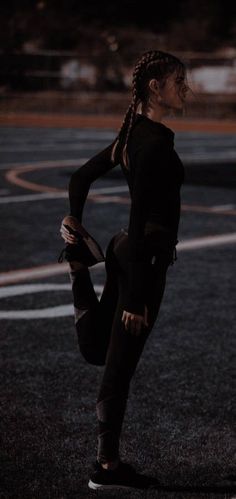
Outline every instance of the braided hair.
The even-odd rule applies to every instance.
[[[127,110],[122,124],[118,132],[118,136],[112,150],[111,159],[114,163],[117,158],[129,170],[129,160],[127,150],[127,144],[136,116],[139,103],[146,104],[149,96],[149,89],[148,84],[151,78],[155,78],[159,80],[161,86],[164,85],[166,77],[170,74],[175,71],[185,74],[185,66],[178,58],[171,54],[161,51],[151,50],[143,53],[137,61],[134,68],[132,80],[132,100]]]

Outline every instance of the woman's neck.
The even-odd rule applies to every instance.
[[[159,106],[154,108],[149,106],[145,108],[143,105],[141,113],[150,119],[155,122],[161,122],[163,118],[163,117],[166,113],[166,110]]]

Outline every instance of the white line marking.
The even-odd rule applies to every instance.
[[[24,163],[20,162],[13,163],[9,163],[5,165],[0,165],[0,169],[3,170],[20,169],[31,166],[37,167],[40,169],[53,167],[58,165],[67,167],[74,166],[81,166],[88,161],[88,157],[85,158],[60,160],[36,161],[25,161]]]
[[[90,192],[93,194],[108,194],[114,192],[128,192],[129,190],[128,186],[126,185],[121,185],[119,186],[114,186],[98,188],[94,189],[90,189]]]
[[[205,247],[214,246],[224,244],[231,244],[236,243],[236,232],[234,233],[225,234],[210,236],[206,236],[198,238],[193,238],[193,239],[180,242],[177,246],[177,251],[202,248]]]
[[[35,194],[31,194],[11,196],[7,196],[3,198],[0,198],[0,204],[5,204],[17,202],[25,202],[52,199],[68,198],[68,191],[60,191],[62,192],[43,193]],[[90,189],[87,199],[91,196],[99,194],[104,194],[116,192],[129,192],[128,186],[117,186],[115,187],[107,187],[94,189]],[[101,202],[103,201],[98,201]]]
[[[28,269],[17,270],[0,273],[0,286],[3,285],[28,280],[49,277],[47,276],[66,274],[64,273],[69,273],[69,267],[68,263],[63,263],[59,264],[44,265]],[[92,272],[104,267],[104,262],[101,262],[90,268]]]
[[[184,164],[186,163],[186,167],[189,164],[198,164],[200,161],[200,166],[204,166],[206,164],[213,164],[222,163],[223,166],[226,162],[228,163],[226,164],[233,163],[234,165],[236,158],[236,151],[231,151],[233,152],[227,151],[226,153],[226,151],[220,155],[219,151],[216,155],[216,153],[210,153],[200,154],[198,153],[192,154],[179,153],[181,154],[181,158]],[[223,172],[223,167],[222,168],[222,174]]]
[[[42,319],[60,317],[70,316],[74,315],[74,309],[73,304],[67,304],[54,307],[49,307],[42,309],[16,310],[6,310],[8,311],[0,310],[0,320],[17,320],[21,319],[26,320]],[[50,284],[34,284],[14,286],[5,287],[0,289],[0,298],[4,298],[16,296],[21,296],[27,294],[31,294],[41,292],[56,291],[60,290],[71,291],[71,284],[60,284],[52,283]],[[99,285],[95,285],[94,288],[98,298],[100,297],[104,286]]]
[[[71,290],[71,285],[69,284],[47,283],[41,283],[37,284],[28,284],[12,286],[0,288],[0,298],[5,298],[14,296],[18,296],[28,294],[39,292],[43,292],[61,290]]]
[[[66,191],[56,193],[56,192],[49,193],[29,194],[23,195],[7,196],[3,198],[0,198],[0,204],[6,204],[10,203],[10,204],[14,203],[23,202],[36,201],[41,200],[61,198],[68,198],[68,192]]]
[[[56,317],[62,317],[69,316],[73,315],[74,311],[73,309],[73,305],[69,304],[70,305],[64,305],[53,307],[51,307],[39,310],[24,310],[22,311],[18,310],[0,311],[0,320],[18,320],[22,319],[25,320],[44,319],[48,319]]]
[[[66,263],[64,264],[55,264],[39,266],[32,269],[26,269],[4,272],[0,274],[0,285],[9,283],[22,281],[30,279],[34,279],[47,277],[51,275],[59,275],[68,272],[68,264]]]
[[[52,264],[44,265],[28,269],[24,269],[16,270],[0,273],[0,286],[16,282],[47,277],[50,276],[63,274],[69,272],[69,267],[68,263]],[[177,251],[193,250],[206,247],[228,244],[232,244],[236,243],[236,232],[234,233],[229,233],[211,236],[206,236],[183,241],[179,242],[177,246]],[[95,271],[98,269],[104,268],[104,262],[101,262],[90,268],[91,271]]]
[[[82,143],[76,141],[72,144],[68,142],[63,144],[59,143],[46,143],[42,142],[37,145],[30,145],[26,146],[25,144],[20,144],[20,143],[12,145],[12,147],[6,146],[1,146],[0,151],[3,153],[20,153],[35,152],[62,151],[68,152],[69,151],[83,151],[88,150],[95,151],[104,148],[108,145],[105,140],[104,146],[101,142],[90,142],[90,141]]]
[[[232,204],[227,204],[223,205],[218,205],[211,207],[210,206],[211,211],[224,211],[231,210],[235,209],[236,205]]]

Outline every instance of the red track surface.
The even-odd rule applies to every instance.
[[[119,129],[123,120],[123,115],[81,115],[59,114],[14,113],[4,113],[0,114],[0,126],[17,126],[21,127],[25,126],[46,127],[68,127],[75,128],[79,127],[86,128],[106,128]],[[174,131],[204,131],[211,132],[232,133],[236,132],[236,120],[231,120],[219,119],[215,120],[211,119],[175,118],[171,118],[163,121],[167,125],[174,129]]]

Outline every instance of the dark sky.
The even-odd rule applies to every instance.
[[[101,21],[113,23],[121,25],[130,24],[134,24],[147,27],[156,26],[165,28],[172,20],[179,19],[184,19],[192,16],[196,17],[209,18],[216,23],[236,23],[236,11],[235,2],[227,0],[183,0],[175,1],[171,0],[153,1],[147,0],[142,1],[110,0],[86,0],[19,0],[9,0],[3,2],[0,8],[2,13],[3,11],[13,14],[17,12],[26,12],[37,10],[37,6],[44,4],[46,10],[54,13],[55,16],[78,16],[82,19],[90,21]]]
[[[94,28],[109,29],[131,26],[148,30],[158,33],[175,32],[176,40],[182,36],[197,46],[198,38],[202,40],[201,45],[207,49],[206,40],[209,45],[209,49],[214,46],[214,41],[235,43],[236,37],[236,2],[225,0],[181,0],[177,1],[165,0],[153,2],[149,0],[140,1],[111,0],[107,1],[99,0],[10,0],[2,2],[0,9],[0,43],[6,46],[20,47],[23,41],[42,36],[46,41],[46,46],[55,43],[55,37],[62,39],[61,44],[58,38],[57,46],[73,47],[74,40],[77,36],[76,31],[82,27],[85,32],[88,26],[88,31]],[[66,40],[71,38],[71,42]]]

